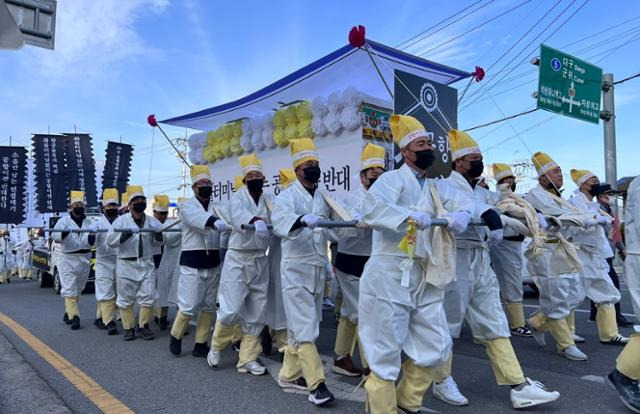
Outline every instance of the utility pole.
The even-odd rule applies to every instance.
[[[187,173],[187,166],[182,158],[186,158],[188,154],[188,139],[186,134],[184,138],[177,138],[173,141],[176,143],[176,147],[179,148],[179,152],[181,153],[182,157],[178,154],[175,155],[180,159],[182,164],[181,179],[182,181],[180,187],[181,193],[181,197],[186,197],[186,189],[187,185],[186,181]]]
[[[607,73],[603,75],[602,83],[603,97],[603,106],[600,118],[604,120],[603,125],[604,133],[605,177],[607,183],[611,185],[613,189],[617,189],[617,165],[616,146],[615,123],[614,94],[613,74]]]

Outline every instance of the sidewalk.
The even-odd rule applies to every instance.
[[[65,414],[72,412],[52,389],[21,356],[0,330],[0,413],[23,413],[38,414],[42,413]]]

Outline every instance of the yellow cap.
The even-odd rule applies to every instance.
[[[71,190],[73,191],[70,191],[70,204],[76,203],[77,202],[86,203],[85,198],[85,193],[82,191]]]
[[[178,197],[178,204],[182,203],[188,200],[189,200],[189,198],[183,197]]]
[[[263,172],[262,167],[262,163],[254,153],[239,157],[239,161],[242,171],[243,176],[246,176],[249,172],[254,171]]]
[[[118,199],[118,192],[116,188],[107,188],[103,190],[102,203],[103,205],[112,204],[119,204]]]
[[[128,199],[128,203],[132,200],[137,197],[145,197],[143,189],[143,187],[138,185],[128,185],[127,187]]]
[[[154,195],[154,203],[153,210],[159,212],[168,212],[169,202],[169,197],[166,195]]]
[[[463,131],[451,129],[448,133],[449,140],[449,144],[451,149],[452,156],[452,160],[455,161],[467,155],[472,154],[481,154],[480,149],[477,144],[468,134]]]
[[[121,206],[126,206],[128,203],[129,195],[128,197],[128,192],[125,191],[121,196]]]
[[[306,138],[290,140],[291,154],[294,168],[296,168],[300,165],[307,161],[313,160],[318,161],[317,149],[312,139]]]
[[[385,149],[382,147],[371,143],[367,143],[363,150],[361,158],[361,171],[371,168],[377,167],[385,169]]]
[[[570,172],[572,180],[575,182],[578,188],[588,180],[591,178],[595,177],[595,174],[587,170],[582,170],[572,169]]]
[[[511,168],[508,164],[500,163],[494,163],[493,166],[493,171],[494,179],[498,182],[502,180],[503,179],[510,177],[514,177],[514,175]]]
[[[194,183],[202,179],[206,179],[211,180],[211,174],[208,166],[206,165],[192,165],[190,168],[190,175],[193,183]]]
[[[279,172],[279,185],[280,189],[284,189],[291,185],[292,183],[296,181],[297,178],[295,173],[293,169],[280,169]]]
[[[548,155],[545,153],[540,152],[536,152],[531,158],[532,162],[535,167],[539,177],[543,176],[547,172],[555,168],[559,167],[557,163]]]
[[[241,189],[245,185],[243,181],[244,180],[244,176],[235,176],[234,181],[234,191],[237,191]]]
[[[398,115],[392,115],[390,121],[390,126],[394,140],[398,146],[402,149],[414,140],[421,137],[428,137],[427,133],[422,123],[412,116]]]

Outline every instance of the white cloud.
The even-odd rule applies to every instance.
[[[51,83],[63,82],[81,77],[85,81],[117,74],[123,61],[149,53],[150,46],[145,43],[135,29],[135,23],[145,15],[161,13],[168,7],[168,0],[127,0],[123,1],[59,1],[56,28],[55,51],[33,48],[26,49],[21,63],[34,69],[34,61],[37,73]]]

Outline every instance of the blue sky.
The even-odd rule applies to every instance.
[[[232,2],[196,0],[76,0],[58,2],[56,51],[27,47],[17,51],[0,51],[0,144],[6,145],[11,135],[14,143],[29,145],[30,133],[74,131],[93,133],[95,159],[103,159],[106,140],[121,140],[136,146],[131,182],[143,184],[148,194],[163,192],[176,196],[181,165],[161,135],[146,124],[146,116],[152,112],[162,119],[213,106],[247,94],[346,44],[348,31],[352,25],[363,24],[370,39],[395,46],[474,1],[330,1],[316,2],[294,1],[240,1]],[[507,140],[518,132],[531,151],[547,151],[568,172],[572,167],[587,168],[604,177],[603,127],[565,118],[540,111],[503,124],[500,128],[489,127],[471,133],[486,150],[486,162],[508,162],[531,157],[528,150],[518,137]],[[633,0],[606,1],[590,0],[546,43],[594,62],[606,57],[599,65],[619,79],[640,72],[640,3]],[[425,55],[429,59],[470,71],[477,65],[487,68],[559,0],[533,0],[512,12]],[[458,126],[465,128],[503,117],[500,111],[510,115],[535,105],[530,93],[537,88],[537,68],[524,62],[506,76],[514,81],[493,88],[478,101],[461,111]],[[637,136],[639,130],[640,78],[616,87],[618,177],[639,174],[640,151]],[[519,0],[496,0],[475,13],[411,46],[407,51],[418,54],[444,42],[523,2]],[[561,0],[555,10],[489,72],[483,83],[504,73],[495,73],[567,6],[568,10],[541,38],[545,37],[585,1]],[[195,132],[177,128],[164,128],[174,138]],[[610,27],[597,37],[585,38]],[[613,51],[626,40],[631,42]],[[464,88],[465,81],[453,86]]]

